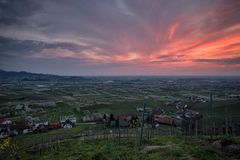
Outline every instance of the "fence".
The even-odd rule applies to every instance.
[[[39,153],[40,155],[45,151],[50,151],[59,149],[61,145],[60,144],[69,140],[76,139],[84,141],[95,140],[104,140],[108,141],[110,139],[116,139],[119,143],[123,140],[130,138],[134,138],[138,141],[140,138],[141,128],[96,128],[98,129],[86,130],[77,134],[73,134],[61,135],[53,137],[46,137],[42,136],[41,139],[33,141],[31,144],[26,145],[21,148],[27,152],[32,153]],[[206,135],[210,136],[221,135],[240,135],[240,124],[237,129],[237,127],[231,127],[232,123],[231,124],[229,120],[225,119],[225,125],[221,126],[217,125],[222,123],[216,123],[213,121],[209,121],[209,119],[204,119],[198,120],[192,122],[185,126],[180,129],[176,127],[172,126],[165,126],[161,125],[157,128],[144,127],[143,132],[143,138],[148,139],[152,138],[156,136],[195,136]],[[220,131],[217,127],[223,127]],[[139,144],[140,145],[141,141]]]
[[[40,140],[35,141],[30,144],[26,145],[21,148],[22,149],[29,153],[35,153],[33,154],[39,153],[40,155],[45,151],[57,150],[60,148],[60,144],[69,140],[76,139],[85,141],[92,140],[105,140],[114,139],[118,141],[120,143],[124,138],[124,140],[130,138],[136,138],[136,140],[140,140],[140,135],[141,129],[139,128],[104,128],[106,129],[101,129],[87,130],[77,134],[73,134],[56,136],[53,138],[46,137],[42,136]],[[143,133],[143,137],[149,139],[155,136],[164,135],[170,136],[181,135],[182,133],[180,132],[175,128],[171,126],[166,126],[163,128],[159,127],[159,128],[152,129],[154,128],[144,128]]]
[[[183,125],[179,128],[174,126],[168,126],[160,125],[158,128],[144,127],[143,132],[143,139],[149,139],[156,136],[166,135],[167,136],[198,136],[205,135],[210,136],[225,135],[229,135],[240,136],[240,116],[226,116],[211,116],[205,117],[201,120],[189,121]],[[37,153],[41,154],[45,151],[58,150],[63,142],[73,139],[77,139],[85,141],[92,140],[104,140],[108,141],[110,139],[114,139],[119,141],[119,144],[123,140],[130,138],[135,138],[137,141],[141,139],[141,128],[104,128],[99,128],[88,130],[83,131],[79,133],[75,134],[60,135],[53,137],[43,136],[38,140],[36,140],[29,144],[24,145],[21,149],[25,150],[26,152]]]
[[[239,118],[234,120],[233,121],[233,116],[230,116],[223,118],[219,116],[210,116],[201,120],[189,121],[187,124],[183,125],[182,126],[182,130],[185,136],[186,135],[211,135],[209,136],[218,135],[225,135],[240,136],[240,116],[234,116],[234,118]]]

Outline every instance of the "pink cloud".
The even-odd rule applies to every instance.
[[[174,35],[174,34],[177,30],[178,26],[179,28],[180,23],[178,22],[177,22],[173,24],[170,28],[168,36],[168,39],[171,40]]]

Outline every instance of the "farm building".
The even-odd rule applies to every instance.
[[[168,125],[174,125],[175,123],[175,118],[171,116],[163,115],[155,115],[154,118],[154,122],[159,124]]]
[[[61,128],[61,126],[60,122],[49,122],[48,125],[48,129],[50,130],[57,129]]]
[[[19,133],[17,134],[28,133],[32,132],[32,126],[28,125],[24,123],[16,123],[14,124],[13,125],[13,129],[17,132]]]

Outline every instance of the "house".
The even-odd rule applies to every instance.
[[[3,138],[7,136],[7,137],[10,136],[14,136],[18,134],[15,130],[14,132],[12,121],[4,119],[5,118],[1,118],[0,121],[0,138]]]
[[[61,128],[61,126],[60,122],[49,122],[48,127],[49,130],[57,129]]]
[[[70,121],[74,124],[76,124],[77,120],[77,118],[75,117],[70,117],[68,118],[69,120]]]
[[[38,121],[34,121],[34,129],[38,128],[38,126],[43,125],[44,126],[48,126],[48,121],[40,120],[36,120]]]
[[[72,128],[74,125],[74,123],[68,119],[66,121],[61,123],[61,127],[64,128]]]
[[[36,133],[41,133],[49,131],[48,130],[48,125],[45,125],[42,123],[40,124],[35,128],[34,129],[35,134]]]
[[[0,132],[3,133],[3,132],[7,134],[12,130],[12,121],[8,120],[4,118],[1,118],[0,121]]]
[[[68,122],[72,122],[70,123],[74,126],[76,124],[77,120],[77,118],[72,116],[69,117],[65,118],[67,117],[63,118],[60,119],[61,126],[63,125],[61,124]]]
[[[202,116],[199,112],[191,110],[187,110],[184,114],[185,117],[189,119],[198,119],[202,118]]]
[[[145,112],[150,113],[152,110],[150,107],[145,107]],[[144,109],[141,107],[140,107],[136,109],[137,111],[138,112],[142,113]]]
[[[202,119],[202,115],[198,112],[192,110],[188,110],[183,113],[178,114],[175,118],[175,124],[177,127],[178,128],[185,132],[185,133],[189,131],[189,126],[194,126],[194,125],[196,121],[197,120],[198,120]],[[200,129],[200,121],[197,123],[199,124],[198,126]]]
[[[0,124],[0,138],[3,138],[8,137],[8,130],[9,130],[6,125],[4,125]]]
[[[34,121],[34,125],[33,130],[35,133],[47,132],[48,128],[48,121],[42,120],[36,120],[38,121]]]
[[[18,134],[22,134],[23,132],[23,134],[32,132],[32,126],[28,125],[24,123],[17,123],[13,124],[13,131],[14,129],[17,133],[18,131]]]
[[[1,124],[6,121],[6,119],[1,117],[0,120],[0,124]]]
[[[169,125],[174,125],[175,123],[175,118],[170,116],[164,115],[155,115],[154,118],[154,122],[158,124]]]
[[[69,117],[61,118],[60,121],[60,126],[63,128],[71,128],[75,125],[77,120],[76,117],[71,116]]]
[[[0,124],[4,125],[7,124],[12,124],[12,121],[10,120],[8,120],[4,118],[0,118]]]

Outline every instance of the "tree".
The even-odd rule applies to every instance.
[[[109,118],[108,125],[111,126],[113,124],[110,124],[114,121],[115,121],[114,115],[111,113]]]

